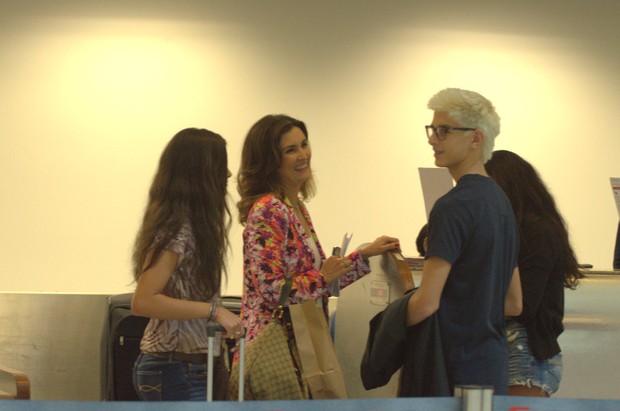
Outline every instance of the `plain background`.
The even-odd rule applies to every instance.
[[[308,206],[324,249],[340,244],[344,232],[354,232],[353,247],[385,233],[400,238],[405,255],[415,256],[415,237],[426,218],[417,167],[433,167],[433,156],[422,127],[433,118],[425,103],[436,92],[449,86],[476,90],[494,102],[503,122],[495,148],[513,150],[531,162],[541,173],[567,222],[578,260],[600,270],[611,269],[618,216],[608,178],[620,175],[617,112],[620,102],[620,28],[620,3],[616,0],[549,0],[449,2],[345,0],[341,1],[137,0],[128,1],[44,0],[0,1],[0,261],[1,291],[13,292],[118,293],[133,289],[130,267],[131,248],[144,209],[147,192],[162,149],[174,133],[185,127],[205,127],[227,138],[230,170],[237,173],[242,141],[249,127],[266,113],[287,113],[308,123],[318,193]],[[226,294],[241,294],[242,271],[241,227],[236,221],[236,181],[228,182],[234,218]]]

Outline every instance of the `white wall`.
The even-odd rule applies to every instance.
[[[308,204],[322,243],[327,249],[339,244],[344,231],[354,232],[354,246],[384,233],[399,236],[406,254],[415,255],[414,239],[426,216],[416,167],[434,165],[423,127],[432,119],[425,102],[437,91],[448,86],[475,89],[494,101],[502,118],[503,130],[495,147],[517,151],[536,166],[556,198],[568,225],[579,261],[593,263],[596,269],[610,269],[617,217],[608,177],[620,175],[616,109],[620,102],[620,63],[618,22],[620,5],[616,0],[480,1],[437,5],[427,1],[256,1],[170,0],[94,1],[0,0],[0,271],[2,291],[117,293],[131,290],[130,253],[152,175],[163,146],[176,131],[189,126],[206,127],[222,134],[228,141],[231,171],[237,171],[242,141],[249,126],[264,114],[283,112],[307,121],[319,194]],[[236,223],[231,235],[233,248],[227,294],[241,293],[241,227]],[[233,179],[229,186],[233,203],[238,197]]]

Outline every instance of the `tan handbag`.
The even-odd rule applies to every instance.
[[[290,314],[301,364],[303,380],[308,386],[312,399],[347,399],[347,394],[345,381],[328,328],[326,319],[322,309],[317,307],[313,299],[300,304],[293,304],[289,306]]]
[[[284,304],[288,303],[288,297],[290,293],[290,280],[288,280],[288,290],[285,285],[281,293],[280,306],[272,314],[272,321],[262,329],[246,350],[245,359],[244,386],[244,400],[287,400],[308,399],[309,397],[306,385],[301,378],[301,372],[298,367],[299,359],[292,332],[291,326],[286,314]],[[233,364],[231,371],[229,392],[232,400],[237,400],[239,383],[239,361]]]

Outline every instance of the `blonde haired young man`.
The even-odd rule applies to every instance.
[[[491,156],[495,138],[500,132],[500,120],[491,102],[476,92],[451,88],[440,91],[429,100],[428,108],[434,111],[432,124],[426,127],[427,136],[432,147],[436,166],[447,168],[457,185],[435,203],[429,218],[428,246],[421,284],[418,291],[409,299],[407,325],[417,324],[438,311],[442,341],[450,385],[478,385],[493,386],[496,394],[507,395],[508,377],[508,352],[504,330],[504,315],[519,315],[522,307],[520,283],[517,266],[518,248],[518,234],[510,202],[500,188],[486,174],[484,164]]]

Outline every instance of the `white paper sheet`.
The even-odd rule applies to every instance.
[[[445,194],[451,189],[453,188],[453,180],[447,168],[424,168],[420,167],[419,169],[420,179],[424,199],[427,221],[435,201]]]

